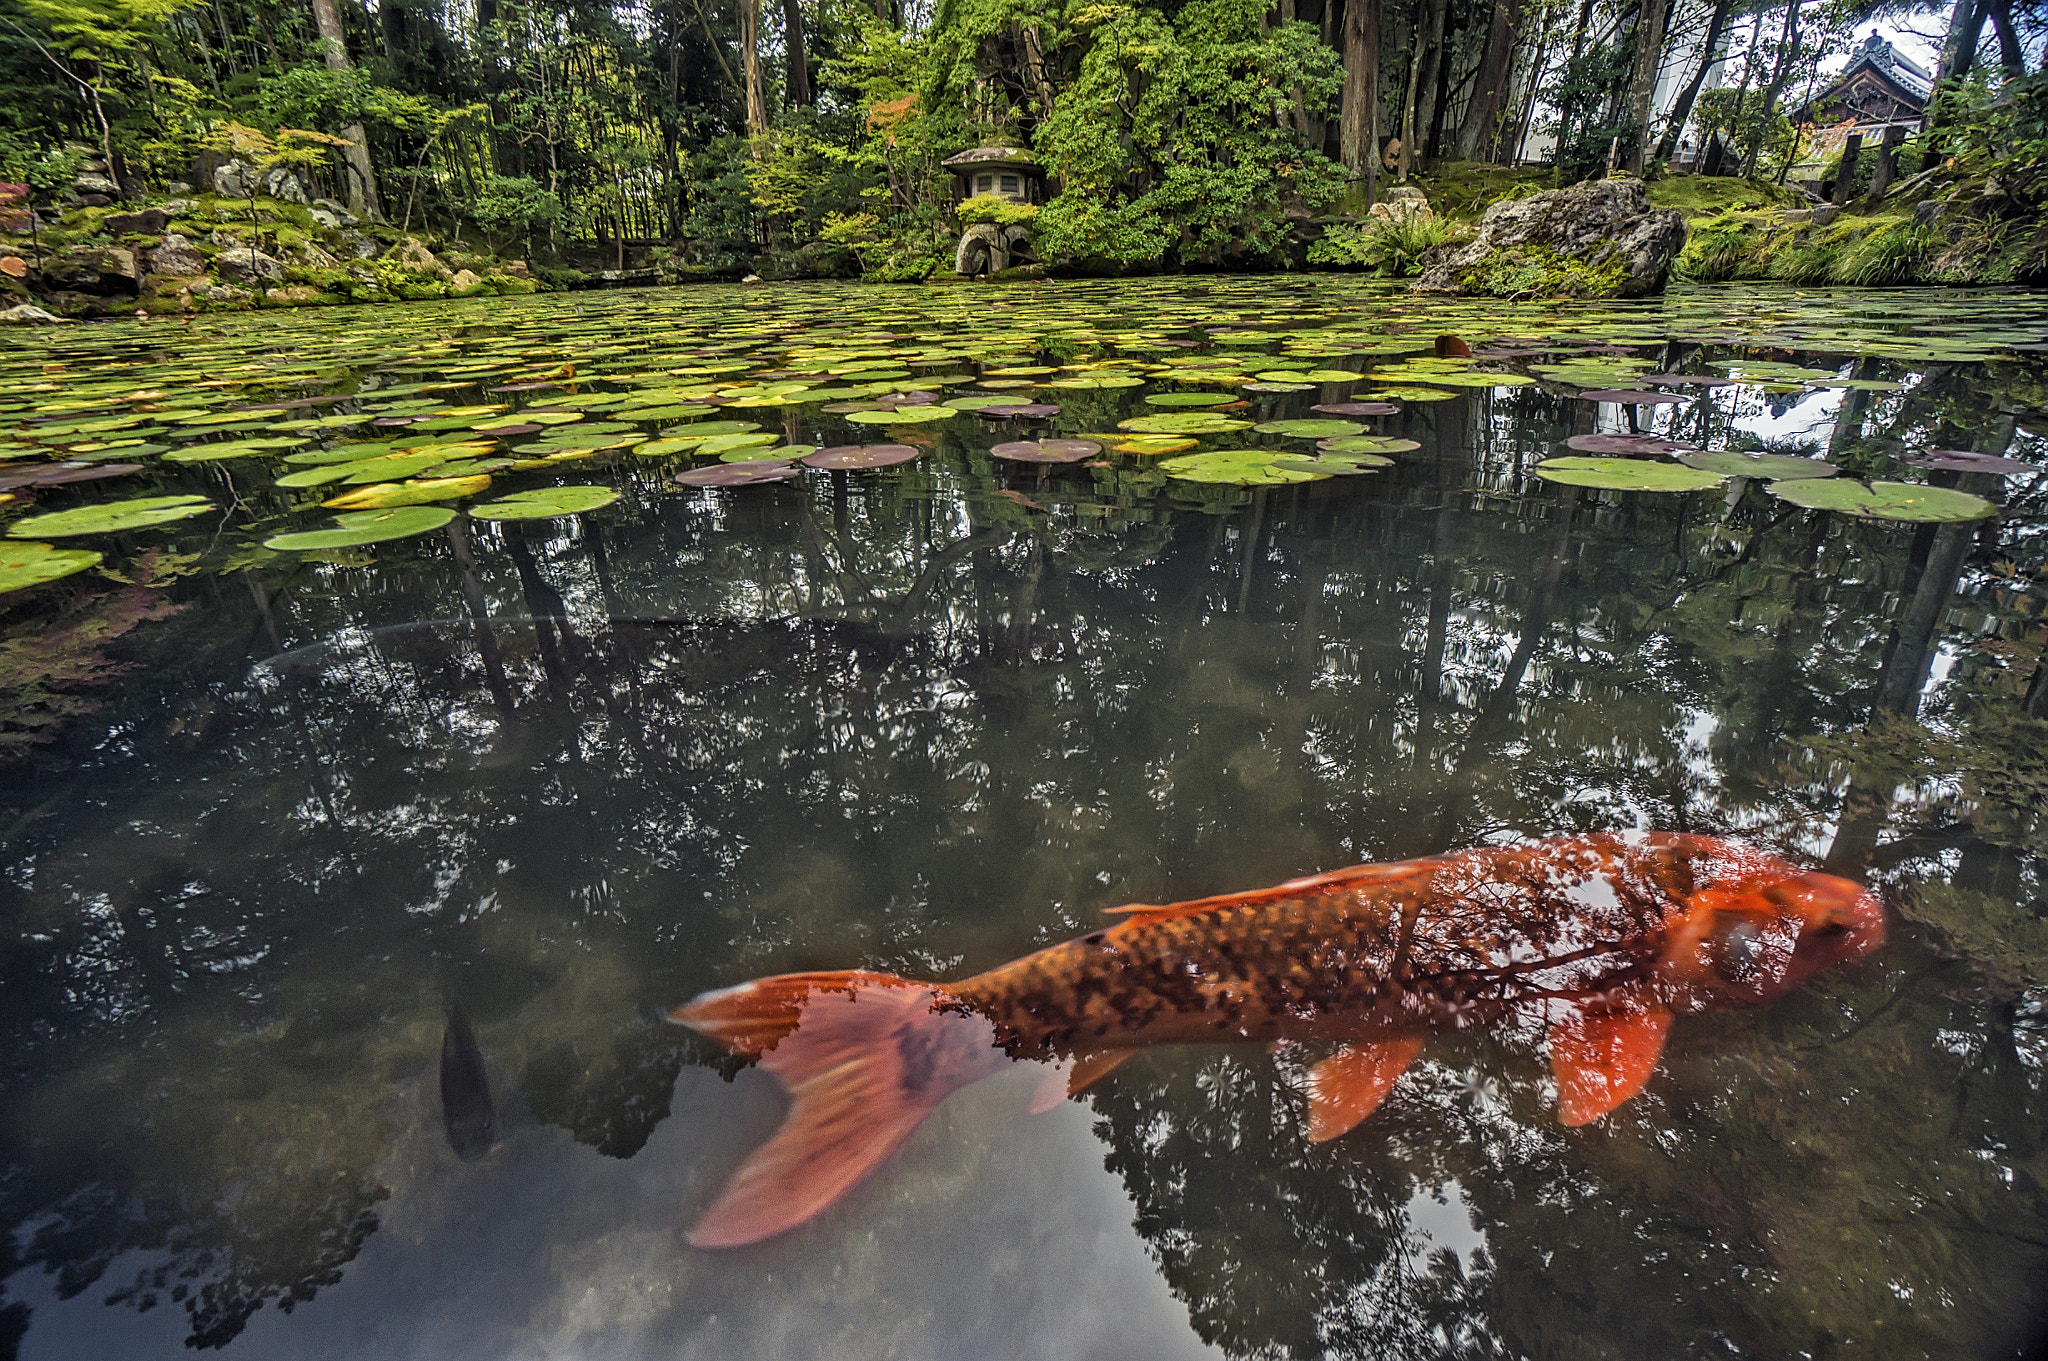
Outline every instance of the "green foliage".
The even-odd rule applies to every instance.
[[[1093,5],[1074,12],[1072,32],[1086,40],[1077,75],[1038,130],[1038,154],[1066,188],[1039,215],[1036,238],[1042,255],[1120,266],[1277,260],[1289,227],[1285,210],[1290,201],[1311,209],[1332,202],[1342,185],[1341,171],[1318,152],[1304,148],[1276,115],[1299,93],[1302,107],[1311,117],[1327,112],[1342,86],[1336,58],[1307,24],[1283,24],[1261,34],[1262,7],[1251,0],[1195,0],[1173,16],[1134,6]]]
[[[1029,225],[1038,217],[1038,205],[1014,202],[996,195],[981,195],[969,198],[955,205],[954,217],[962,225],[987,223],[1002,226]]]
[[[493,249],[501,250],[514,240],[530,240],[535,233],[552,231],[564,218],[563,206],[556,195],[531,178],[495,175],[487,180],[484,192],[468,205],[468,215],[493,243]]]
[[[1464,233],[1440,217],[1410,217],[1356,224],[1335,224],[1307,249],[1309,264],[1365,269],[1382,278],[1414,277],[1422,272],[1422,259],[1428,252],[1462,238]]]
[[[1727,144],[1746,153],[1751,146],[1760,146],[1760,161],[1748,169],[1760,178],[1768,167],[1778,165],[1795,147],[1797,139],[1791,124],[1781,110],[1774,110],[1767,124],[1764,115],[1764,102],[1760,90],[1719,87],[1702,91],[1694,104],[1693,123],[1703,147],[1716,133]]]
[[[1990,72],[1980,70],[1968,79],[1945,86],[1939,96],[1938,118],[1925,138],[1927,152],[1951,168],[1968,174],[1989,175],[1995,172],[2001,189],[2023,202],[2038,203],[2048,198],[2048,69],[1997,81]]]

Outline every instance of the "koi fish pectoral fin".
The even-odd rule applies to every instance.
[[[1557,1104],[1561,1120],[1566,1126],[1582,1126],[1602,1117],[1638,1093],[1652,1075],[1663,1050],[1672,1018],[1669,1011],[1651,1009],[1602,1013],[1576,1013],[1550,1028],[1549,1051],[1558,1088]]]
[[[1310,1068],[1307,1084],[1310,1120],[1308,1140],[1318,1143],[1339,1137],[1367,1118],[1384,1100],[1400,1076],[1421,1050],[1427,1037],[1418,1035],[1348,1045]]]
[[[1030,1114],[1037,1115],[1051,1110],[1108,1075],[1134,1055],[1136,1050],[1120,1049],[1081,1054],[1059,1062],[1050,1069],[1034,1093],[1028,1109]]]

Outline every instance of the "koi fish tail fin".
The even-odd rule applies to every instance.
[[[949,1094],[1008,1064],[988,1022],[935,985],[878,973],[856,972],[783,975],[705,994],[671,1012],[669,1017],[753,1059],[782,1082],[792,1102],[776,1134],[744,1162],[687,1234],[693,1247],[740,1247],[786,1231],[821,1214],[882,1164]]]

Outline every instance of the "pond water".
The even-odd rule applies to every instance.
[[[180,1355],[194,1345],[244,1357],[2000,1357],[2024,1352],[2048,1306],[2048,719],[2028,716],[2048,599],[2048,476],[1975,460],[1942,470],[1907,461],[1937,448],[2037,463],[2048,450],[2048,295],[1696,290],[1615,306],[1424,302],[1354,281],[1253,278],[966,288],[720,287],[85,327],[20,337],[0,360],[0,441],[12,471],[137,466],[107,479],[16,487],[15,518],[186,495],[205,506],[167,523],[7,539],[29,572],[51,551],[102,557],[0,598],[0,886],[5,916],[1,1337],[25,1357]],[[694,993],[779,971],[862,967],[949,980],[1096,928],[1109,905],[1188,899],[1351,864],[1571,832],[1646,827],[1728,834],[1880,885],[1895,921],[1884,950],[1759,1009],[1682,1018],[1645,1094],[1593,1126],[1559,1125],[1540,1044],[1482,1032],[1434,1040],[1383,1108],[1350,1136],[1303,1140],[1302,1058],[1249,1046],[1152,1050],[1050,1114],[1028,1116],[1030,1069],[954,1096],[878,1174],[813,1223],[749,1249],[697,1251],[682,1233],[783,1109],[774,1081],[663,1018]],[[1905,483],[1903,521],[1800,505],[1781,466],[1687,491],[1611,490],[1538,477],[1538,462],[1640,430],[1690,448],[1824,458],[1851,480]],[[362,490],[430,512],[376,523],[358,545],[264,546],[335,525],[321,502]],[[899,444],[839,470],[761,459],[760,485],[687,485],[675,476],[773,450]],[[1324,427],[1232,428],[1301,419],[1357,426],[1378,458],[1303,470]],[[563,515],[493,520],[490,502],[558,486],[593,487]],[[1119,425],[1193,413],[1195,461]],[[1576,393],[1648,385],[1679,400],[1618,407]],[[976,397],[1060,408],[999,417],[941,404]],[[769,437],[700,451],[706,422]],[[1636,466],[1694,471],[1638,443]]]

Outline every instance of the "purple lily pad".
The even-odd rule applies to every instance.
[[[892,404],[880,401],[860,400],[827,403],[820,409],[826,414],[848,414],[853,412],[895,409]]]
[[[818,450],[800,460],[804,465],[815,468],[839,470],[880,468],[914,460],[922,456],[922,451],[912,446],[896,444],[833,446]]]
[[[1937,449],[1899,455],[1900,461],[1920,467],[1948,471],[2010,475],[2041,471],[2040,466],[2000,456],[1971,451]]]
[[[1566,441],[1567,447],[1579,452],[1599,455],[1654,456],[1692,452],[1696,446],[1651,436],[1616,434],[1573,435]]]
[[[535,433],[548,428],[538,423],[523,423],[505,426],[495,426],[479,428],[476,433],[493,438],[504,438],[522,436]]]
[[[1101,445],[1093,441],[1074,439],[1053,439],[1041,441],[1016,441],[995,445],[991,452],[997,457],[1014,461],[1040,463],[1072,463],[1079,462],[1101,452]]]
[[[741,486],[790,480],[799,474],[791,462],[779,460],[755,460],[741,463],[725,463],[689,470],[675,475],[673,482],[694,487]]]
[[[1579,392],[1578,397],[1590,401],[1634,405],[1676,404],[1686,399],[1676,395],[1633,390],[1596,389]]]
[[[1690,386],[1708,388],[1715,388],[1735,385],[1735,380],[1723,377],[1666,373],[1638,375],[1638,382],[1663,386]]]
[[[141,470],[143,465],[131,463],[110,463],[106,464],[65,464],[28,471],[11,472],[0,477],[0,492],[31,486],[53,486],[119,476]]]
[[[1365,417],[1396,414],[1400,409],[1396,404],[1385,402],[1341,402],[1315,405],[1311,407],[1313,411],[1332,415]]]
[[[379,417],[372,421],[372,425],[377,428],[397,428],[407,426],[413,423],[416,418],[409,416],[386,416]]]
[[[936,395],[926,390],[906,393],[886,394],[874,399],[878,402],[893,407],[930,405],[937,401]]]
[[[977,410],[974,414],[984,417],[1003,418],[1046,419],[1059,414],[1062,409],[1060,405],[1045,403],[1020,403],[985,406]]]

